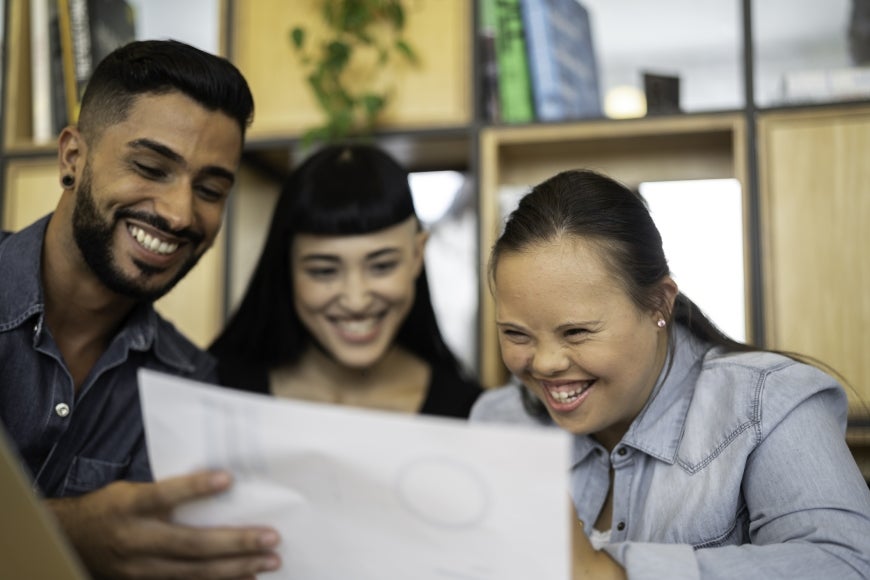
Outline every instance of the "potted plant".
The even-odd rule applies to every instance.
[[[291,44],[305,71],[307,83],[325,117],[325,122],[304,132],[303,142],[328,141],[371,134],[381,113],[388,104],[393,88],[384,83],[384,71],[399,58],[410,64],[417,64],[417,55],[403,36],[406,22],[406,12],[403,0],[318,0],[321,18],[326,27],[326,36],[315,40],[302,26],[294,26],[290,32]]]

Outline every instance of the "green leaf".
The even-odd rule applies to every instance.
[[[398,39],[394,45],[397,52],[401,55],[409,62],[415,65],[419,64],[419,61],[415,51],[413,49],[408,43],[401,39]]]
[[[297,51],[301,51],[304,45],[305,40],[306,36],[305,30],[298,26],[296,26],[290,31],[291,42],[293,46]]]
[[[388,21],[396,30],[400,31],[404,28],[405,22],[405,16],[403,7],[401,1],[393,0],[385,3],[383,12],[385,17]]]
[[[369,93],[361,97],[361,101],[364,109],[368,117],[374,117],[383,109],[386,103],[386,99],[380,95]]]
[[[348,44],[335,40],[327,43],[327,53],[323,65],[327,68],[338,71],[343,70],[349,61],[352,50]]]

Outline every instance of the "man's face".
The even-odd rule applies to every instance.
[[[77,188],[73,219],[73,236],[84,260],[102,284],[116,293],[140,300],[155,300],[170,290],[196,263],[213,242],[220,228],[224,206],[234,180],[242,145],[242,135],[237,123],[224,113],[207,110],[183,94],[172,93],[165,95],[145,95],[136,100],[124,122],[106,128],[88,152]]]

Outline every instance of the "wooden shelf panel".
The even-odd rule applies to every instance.
[[[870,419],[870,336],[866,331],[870,324],[870,260],[866,251],[870,246],[870,166],[865,161],[870,146],[870,107],[815,110],[761,114],[759,123],[760,187],[762,234],[766,343],[771,348],[794,351],[818,358],[842,374],[848,383],[852,415]]]

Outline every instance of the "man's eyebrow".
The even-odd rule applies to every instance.
[[[184,158],[179,154],[165,145],[147,138],[139,138],[128,143],[128,146],[134,149],[148,149],[172,161],[181,163],[184,162]]]
[[[128,143],[129,147],[135,149],[147,149],[176,163],[186,163],[186,160],[178,153],[169,147],[158,142],[147,138],[139,138]],[[235,174],[232,172],[220,166],[211,165],[204,168],[201,173],[228,180],[232,185],[235,181]]]

